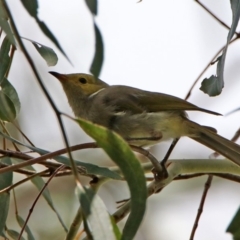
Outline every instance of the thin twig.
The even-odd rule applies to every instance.
[[[41,174],[49,172],[48,168],[47,170],[44,170],[44,171],[33,174],[30,176],[17,182],[16,183],[9,186],[1,190],[0,189],[0,194],[6,192],[8,192],[18,186],[28,181],[37,176],[40,176]]]
[[[221,20],[212,12],[202,3],[197,0],[194,0],[206,11],[218,22],[222,25],[229,30],[230,30],[230,27]],[[235,31],[235,35],[236,34],[238,35],[239,33]]]
[[[198,210],[198,212],[194,223],[190,237],[190,240],[193,240],[194,238],[195,233],[197,229],[201,214],[202,214],[205,201],[209,188],[210,188],[213,177],[212,175],[209,175],[207,181],[206,181],[204,190],[202,196]]]
[[[41,190],[33,203],[32,207],[30,208],[29,213],[22,228],[18,238],[18,240],[20,240],[25,229],[28,221],[31,215],[36,204],[38,200],[42,194],[43,192],[46,188],[52,179],[57,173],[59,171],[65,166],[63,165],[62,165],[58,168],[57,168],[45,184],[43,188]]]
[[[0,169],[0,173],[9,172],[9,171],[13,171],[20,168],[38,163],[39,163],[46,160],[47,159],[53,158],[62,154],[66,153],[69,150],[66,148],[62,148],[64,149],[56,150],[58,151],[48,153],[36,158],[31,159],[27,161],[4,168]],[[69,148],[70,151],[74,151],[83,149],[92,148],[96,148],[98,147],[96,143],[86,143],[84,144],[80,144],[70,147]]]
[[[27,141],[31,146],[35,147],[35,146],[32,142],[23,132],[17,124],[13,123],[12,123],[16,128],[22,135]]]

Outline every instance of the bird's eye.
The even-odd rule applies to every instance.
[[[79,81],[80,83],[84,84],[88,83],[87,82],[86,78],[80,78]]]

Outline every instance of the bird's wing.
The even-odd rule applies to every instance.
[[[106,91],[104,94],[106,103],[116,107],[116,111],[129,111],[133,113],[140,113],[145,111],[150,112],[168,111],[177,110],[182,111],[191,110],[200,111],[216,115],[221,115],[221,114],[205,109],[197,107],[197,106],[186,101],[180,98],[176,97],[166,94],[146,91],[138,89],[125,86],[112,86],[105,89]]]

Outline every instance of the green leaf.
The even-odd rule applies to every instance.
[[[0,51],[0,86],[10,66],[11,60],[11,58],[9,56],[10,49],[11,47],[11,43],[8,39],[6,35],[2,43]]]
[[[69,60],[67,56],[60,45],[58,41],[52,33],[48,28],[46,24],[38,18],[37,13],[38,15],[38,5],[36,0],[21,0],[22,3],[25,8],[32,17],[34,17],[38,25],[42,31],[55,45],[62,53],[65,57]]]
[[[118,174],[104,167],[100,167],[96,165],[88,163],[77,161],[75,160],[76,165],[81,167],[85,168],[86,172],[86,173],[90,174],[97,175],[113,179],[118,180],[122,180],[122,177]],[[50,152],[39,148],[24,144],[13,138],[8,136],[2,132],[0,130],[0,135],[1,135],[5,138],[15,143],[26,147],[42,155],[49,153]],[[68,166],[71,166],[70,161],[67,157],[59,156],[55,156],[57,157],[53,157],[53,159],[59,162]]]
[[[217,67],[216,76],[211,76],[210,78],[206,78],[202,81],[202,85],[200,89],[201,90],[205,93],[206,93],[210,96],[216,96],[220,94],[224,86],[224,70],[225,62],[228,46],[231,40],[234,35],[239,21],[240,13],[240,0],[231,0],[232,16],[232,24],[227,37],[227,42],[222,54],[217,60]]]
[[[77,191],[79,191],[78,196],[79,196],[79,200],[82,208],[82,211],[85,216],[86,217],[90,215],[91,211],[91,204],[95,195],[95,193],[92,189],[84,187],[83,189],[77,188]]]
[[[88,7],[90,11],[93,15],[97,15],[97,0],[85,0],[86,4]]]
[[[215,96],[219,95],[219,94],[221,91],[223,87],[222,84],[223,82],[218,80],[220,79],[216,76],[212,75],[210,78],[206,78],[202,81],[200,89],[201,90],[205,93],[206,93],[210,96]]]
[[[28,240],[35,240],[35,239],[29,227],[28,226],[27,224],[25,227],[25,231],[27,234]],[[16,215],[18,223],[22,229],[23,225],[24,227],[25,222],[20,215],[16,214],[18,215]]]
[[[53,49],[46,46],[35,41],[25,38],[21,37],[24,39],[31,42],[36,49],[46,62],[48,66],[55,66],[57,64],[58,60],[58,58],[56,54]]]
[[[94,240],[112,240],[117,239],[115,234],[111,220],[106,208],[103,202],[99,196],[95,195],[92,202],[91,207],[91,212],[87,219],[88,220],[88,224],[91,230],[91,234],[92,234]]]
[[[19,240],[19,235],[20,235],[17,231],[9,229],[7,229],[7,234],[14,240]],[[25,238],[21,236],[20,240],[25,240]]]
[[[10,197],[10,194],[6,192],[0,194],[0,207],[1,211],[0,216],[0,232],[2,235],[5,226],[8,214]],[[12,185],[13,174],[12,172],[8,172],[6,173],[0,174],[0,190],[2,190],[11,185]],[[10,158],[6,157],[5,157],[1,159],[1,161],[2,163],[11,164],[11,162]]]
[[[95,41],[95,52],[92,64],[91,63],[90,71],[94,76],[98,77],[100,73],[102,67],[104,56],[104,49],[102,37],[100,32],[96,24],[97,23],[94,23]]]
[[[240,238],[240,206],[239,208],[232,220],[228,227],[226,231],[227,232],[231,233],[233,235],[233,239],[235,240],[239,240]]]
[[[18,95],[15,89],[11,84],[5,77],[0,86],[1,87],[0,92],[0,118],[1,120],[10,122],[14,120],[19,112],[20,110],[20,102],[18,96]]]
[[[0,3],[0,26],[6,34],[11,43],[15,46],[16,46],[16,44],[13,33],[10,26],[8,21],[8,17],[3,4],[1,0]]]
[[[82,119],[78,119],[76,120],[86,133],[97,141],[98,145],[104,149],[109,156],[120,168],[128,184],[130,190],[131,198],[131,211],[129,217],[123,230],[123,238],[121,239],[128,240],[133,239],[140,225],[144,215],[146,204],[147,192],[145,178],[143,170],[138,160],[133,153],[130,148],[128,144],[117,134],[110,130],[98,125],[89,122]]]
[[[48,66],[55,66],[57,64],[58,60],[58,58],[56,54],[53,50],[53,49],[50,48],[46,46],[32,42],[34,46],[39,53],[45,60]]]
[[[111,216],[110,215],[111,221],[111,222],[115,236],[117,240],[120,240],[122,236],[122,235],[116,223],[115,222],[113,217]]]
[[[21,1],[25,8],[31,16],[35,18],[36,16],[37,18],[38,8],[38,4],[37,0],[21,0]]]

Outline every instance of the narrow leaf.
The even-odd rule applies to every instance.
[[[69,60],[67,56],[60,45],[58,41],[49,29],[45,23],[38,18],[38,5],[37,0],[21,0],[22,3],[25,8],[32,17],[34,17],[39,27],[42,31],[55,45],[62,53],[65,57]]]
[[[7,229],[7,234],[14,240],[19,240],[19,238],[20,234],[16,231],[15,230]],[[25,240],[25,238],[21,236],[20,240]]]
[[[91,206],[93,199],[95,195],[95,193],[92,189],[84,187],[82,190],[78,188],[77,191],[79,191],[78,196],[79,196],[79,200],[82,208],[82,211],[85,217],[88,217],[90,215],[91,211]]]
[[[35,18],[36,16],[37,18],[38,8],[38,4],[37,0],[21,0],[22,3],[25,8],[31,16]]]
[[[10,66],[11,60],[9,56],[9,54],[11,46],[11,42],[9,41],[7,36],[6,35],[2,43],[0,51],[0,86],[4,78],[6,73]]]
[[[76,120],[86,133],[96,140],[99,146],[103,148],[110,157],[120,168],[128,184],[130,190],[131,196],[131,212],[125,226],[123,230],[123,239],[128,240],[133,239],[139,227],[144,215],[146,204],[147,193],[144,173],[138,160],[135,156],[131,150],[129,146],[119,135],[115,133],[110,130],[98,125],[96,125],[82,119],[78,119]]]
[[[10,26],[8,21],[8,17],[3,4],[1,0],[0,2],[0,26],[6,34],[11,43],[16,46],[16,44],[13,33]]]
[[[35,240],[35,239],[29,227],[28,228],[28,224],[27,226],[26,224],[25,231],[27,234],[28,240]],[[16,214],[18,215],[16,215],[18,223],[21,228],[24,226],[25,222],[20,215]]]
[[[90,11],[93,15],[97,15],[97,0],[85,0],[86,4],[88,7]]]
[[[18,96],[18,95],[15,89],[11,84],[5,77],[0,86],[0,107],[1,105],[0,112],[0,118],[1,120],[10,122],[14,120],[19,112],[20,110],[20,102]]]
[[[240,220],[240,208],[239,208],[232,220],[228,227],[226,231],[227,232],[231,233],[233,235],[233,239],[235,240],[240,239],[240,226],[239,228]]]
[[[27,38],[22,37],[22,39],[24,39],[31,42],[38,52],[46,62],[48,66],[55,66],[57,64],[58,60],[58,58],[56,54],[53,49],[46,46],[35,41],[31,40]]]
[[[5,226],[8,214],[10,197],[10,194],[6,192],[0,194],[0,207],[1,211],[0,216],[0,232],[2,235]],[[0,190],[2,190],[11,185],[12,185],[13,173],[11,172],[6,173],[0,174]],[[1,162],[11,165],[11,161],[10,158],[6,157],[1,159]]]
[[[56,54],[53,50],[53,49],[50,48],[46,46],[34,43],[35,42],[32,42],[34,46],[36,49],[46,62],[48,66],[55,66],[57,64],[58,60],[58,58]]]
[[[97,195],[95,195],[91,205],[91,213],[88,218],[89,228],[90,226],[92,236],[94,240],[112,240],[117,239],[114,231],[110,217],[104,204],[100,197]]]
[[[102,67],[104,56],[104,47],[102,37],[100,32],[96,24],[97,23],[94,23],[95,41],[95,52],[92,64],[91,63],[90,71],[94,76],[98,77],[100,73]]]

